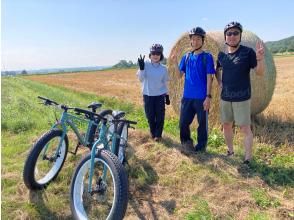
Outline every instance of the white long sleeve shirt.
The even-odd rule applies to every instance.
[[[142,91],[143,95],[153,96],[157,96],[162,95],[168,93],[168,89],[167,84],[169,77],[168,72],[166,66],[162,65],[163,64],[157,63],[145,62],[145,66],[144,70],[140,70],[140,68],[137,72],[137,75],[142,85]]]

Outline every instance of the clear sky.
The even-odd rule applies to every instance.
[[[252,31],[265,41],[276,41],[294,35],[294,0],[220,0],[150,0],[146,1],[132,0],[1,0],[1,70],[12,70],[71,67],[98,66],[113,65],[122,59],[136,61],[138,54],[147,54],[151,43],[161,43],[164,47],[164,54],[167,56],[178,38],[185,32],[196,26],[201,26],[207,31],[223,30],[225,24],[231,21],[239,21],[245,29]]]

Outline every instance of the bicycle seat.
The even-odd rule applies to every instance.
[[[116,110],[112,112],[112,117],[113,115],[114,119],[119,119],[124,117],[125,116],[125,112],[124,111],[120,111]]]
[[[93,109],[91,110],[94,112],[96,112],[96,109],[101,107],[103,105],[101,103],[97,102],[92,102],[91,104],[86,107]]]

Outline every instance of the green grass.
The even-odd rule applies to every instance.
[[[143,157],[134,156],[130,159],[129,178],[132,186],[136,186],[136,190],[149,192],[151,186],[160,186],[177,190],[186,190],[190,196],[186,198],[179,197],[179,201],[175,204],[174,214],[181,219],[217,219],[215,210],[211,208],[212,201],[206,198],[204,193],[189,193],[189,187],[194,186],[216,187],[220,184],[235,187],[243,184],[250,177],[259,179],[269,188],[277,193],[283,194],[283,199],[277,198],[267,191],[259,189],[257,184],[250,189],[240,186],[240,191],[247,193],[254,202],[254,207],[248,215],[246,219],[268,219],[269,214],[283,206],[283,200],[293,201],[294,173],[294,155],[290,148],[277,148],[263,144],[256,144],[254,155],[254,159],[249,170],[241,165],[244,153],[241,141],[237,139],[234,144],[236,148],[236,155],[232,158],[225,158],[226,147],[223,136],[220,130],[212,128],[210,132],[208,143],[208,154],[183,156],[180,152],[171,162],[169,157],[179,145],[179,138],[178,118],[172,118],[165,121],[164,131],[170,138],[163,143],[154,146],[145,151]],[[143,109],[113,98],[95,96],[94,94],[78,93],[62,87],[50,86],[28,80],[24,77],[2,77],[2,105],[1,114],[2,144],[1,148],[2,164],[1,174],[2,192],[1,219],[9,219],[24,218],[39,219],[45,216],[49,216],[53,219],[72,219],[69,207],[69,186],[73,170],[82,155],[76,157],[69,155],[64,167],[54,183],[48,186],[46,190],[39,192],[28,192],[23,183],[22,174],[24,163],[28,152],[32,145],[42,133],[49,130],[54,121],[54,113],[60,116],[60,111],[38,104],[37,96],[44,96],[65,104],[83,108],[93,101],[103,102],[103,109],[117,109],[126,111],[128,119],[138,121],[136,128],[148,132],[148,125]],[[233,219],[233,212],[222,216],[226,219]],[[70,140],[70,151],[76,146],[74,140]],[[170,164],[174,165],[168,172],[163,169]],[[192,135],[195,139],[195,131]]]
[[[194,195],[194,196],[191,197],[189,203],[192,204],[192,208],[193,207],[184,217],[185,220],[209,220],[213,219],[213,216],[208,205],[207,201]]]
[[[266,208],[272,207],[276,208],[276,207],[280,206],[280,202],[276,199],[272,197],[263,189],[253,189],[251,192],[252,196],[254,199],[256,204],[260,207],[265,209]]]

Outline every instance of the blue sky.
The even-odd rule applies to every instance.
[[[201,26],[207,31],[223,30],[225,24],[231,21],[239,21],[245,29],[252,31],[265,41],[279,40],[294,35],[293,15],[294,1],[290,0],[281,0],[277,1],[271,0],[249,0],[245,1],[231,0],[224,0],[220,1],[214,0],[150,0],[146,1],[125,0],[1,0],[1,70],[13,70],[51,68],[112,65],[122,59],[136,61],[138,54],[147,54],[151,43],[161,43],[164,47],[164,54],[167,56],[178,38],[185,32],[196,26]]]

